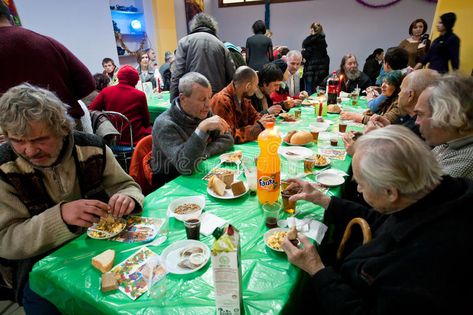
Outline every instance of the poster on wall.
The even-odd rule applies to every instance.
[[[9,9],[12,16],[13,21],[14,25],[19,26],[21,26],[21,22],[13,0],[2,0],[7,6]]]
[[[186,22],[187,26],[187,30],[188,34],[190,32],[189,27],[189,23],[190,21],[195,15],[204,11],[204,0],[184,0],[185,2]]]

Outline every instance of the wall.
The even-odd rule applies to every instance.
[[[424,18],[429,24],[433,17],[436,5],[424,0],[405,0],[393,6],[382,9],[371,9],[365,7],[354,0],[318,0],[292,3],[271,4],[271,29],[273,33],[273,45],[285,44],[292,49],[300,49],[303,40],[309,33],[309,27],[312,22],[317,21],[323,25],[327,38],[329,55],[331,59],[331,70],[338,68],[342,56],[346,53],[351,52],[358,56],[361,68],[367,56],[376,48],[380,47],[385,49],[392,46],[397,46],[402,39],[408,37],[408,27],[415,18]],[[244,47],[247,38],[252,35],[251,26],[258,19],[264,19],[264,5],[255,5],[243,7],[218,8],[218,1],[206,0],[205,5],[205,12],[212,14],[219,23],[219,38]],[[176,12],[176,26],[178,39],[186,34],[185,27],[184,0],[174,0]]]
[[[39,33],[52,37],[60,42],[75,54],[89,69],[92,73],[104,71],[100,63],[104,57],[109,57],[117,61],[118,59],[111,21],[111,16],[108,1],[86,0],[75,1],[69,0],[44,0],[40,1],[22,0],[15,0],[15,4],[17,8],[23,27],[27,28]]]
[[[436,24],[439,20],[439,16],[447,12],[454,12],[457,16],[457,20],[453,29],[454,33],[460,38],[460,71],[463,73],[468,75],[473,74],[473,37],[471,31],[471,25],[470,23],[473,19],[473,1],[469,0],[450,1],[444,0],[439,0],[433,21]],[[436,31],[432,33],[432,38],[438,37],[439,33]]]

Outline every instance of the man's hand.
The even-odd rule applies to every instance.
[[[354,137],[355,132],[351,131],[349,131],[342,136],[342,140],[344,144],[344,146],[348,155],[353,156],[354,152],[354,150],[353,146],[355,142]]]
[[[225,132],[229,131],[230,128],[227,122],[219,116],[218,115],[214,115],[214,116],[204,119],[198,126],[199,129],[204,132],[207,132],[215,130],[219,130],[221,135],[222,134],[226,133]]]
[[[355,122],[361,123],[363,119],[363,115],[357,113],[351,112],[342,111],[340,114],[340,118],[343,120],[352,120]]]
[[[322,193],[318,188],[316,184],[294,178],[292,178],[287,180],[290,184],[287,189],[290,189],[293,183],[302,187],[302,190],[298,193],[290,197],[289,199],[292,203],[298,200],[305,200],[313,203],[319,205],[325,209],[327,208],[331,200],[331,198]]]
[[[270,107],[269,107],[267,111],[268,111],[268,113],[273,115],[277,115],[281,112],[282,108],[281,105],[274,105]]]
[[[308,92],[304,91],[301,91],[299,95],[299,98],[303,100],[309,97]]]
[[[389,120],[383,116],[381,116],[376,114],[372,116],[371,115],[370,119],[364,129],[364,133],[368,133],[371,131],[376,129],[385,127],[391,124]]]
[[[299,248],[293,245],[286,237],[283,241],[281,245],[282,249],[286,252],[289,262],[300,268],[305,271],[311,276],[312,276],[325,267],[315,247],[309,239],[301,233],[298,234],[298,238],[301,242],[303,244],[303,248]]]
[[[118,194],[111,195],[113,196],[109,199],[110,213],[111,213],[113,217],[121,217],[128,214],[132,212],[135,207],[135,201],[130,197],[126,195],[117,193]]]
[[[93,200],[81,199],[65,203],[61,205],[61,216],[65,223],[72,225],[83,227],[90,227],[95,223],[99,222],[100,217],[106,217],[111,207],[107,204],[98,200]]]
[[[275,122],[275,117],[273,115],[265,114],[260,118],[259,122],[260,122],[264,127],[267,122]]]

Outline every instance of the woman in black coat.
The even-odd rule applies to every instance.
[[[371,80],[371,84],[374,85],[376,84],[376,79],[379,75],[382,64],[384,57],[384,51],[382,48],[378,48],[374,50],[372,54],[368,56],[366,60],[363,68],[363,72],[368,75],[368,76]]]
[[[305,89],[308,93],[310,95],[315,92],[315,87],[319,85],[328,74],[329,70],[330,59],[327,53],[327,45],[321,24],[313,22],[310,27],[310,35],[303,40],[302,47],[302,55],[305,60],[303,77],[305,85]]]

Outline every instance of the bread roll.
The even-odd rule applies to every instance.
[[[107,273],[103,273],[101,277],[101,291],[104,292],[105,292],[118,289],[118,282],[113,273],[109,272],[105,272]]]
[[[103,273],[107,272],[112,269],[113,265],[114,265],[115,251],[111,249],[109,249],[92,258],[92,265]]]
[[[242,194],[246,192],[246,188],[244,184],[241,180],[239,180],[232,183],[231,188],[234,196],[237,196]]]
[[[341,111],[341,109],[339,105],[334,104],[332,105],[328,105],[327,107],[327,111],[331,113],[340,113]]]
[[[313,141],[313,138],[311,133],[307,131],[298,131],[292,136],[290,142],[291,144],[300,145],[304,145],[308,143]]]
[[[289,141],[291,141],[291,137],[298,131],[292,130],[294,131],[289,131],[285,137],[284,138],[284,142],[288,143],[292,143]]]

